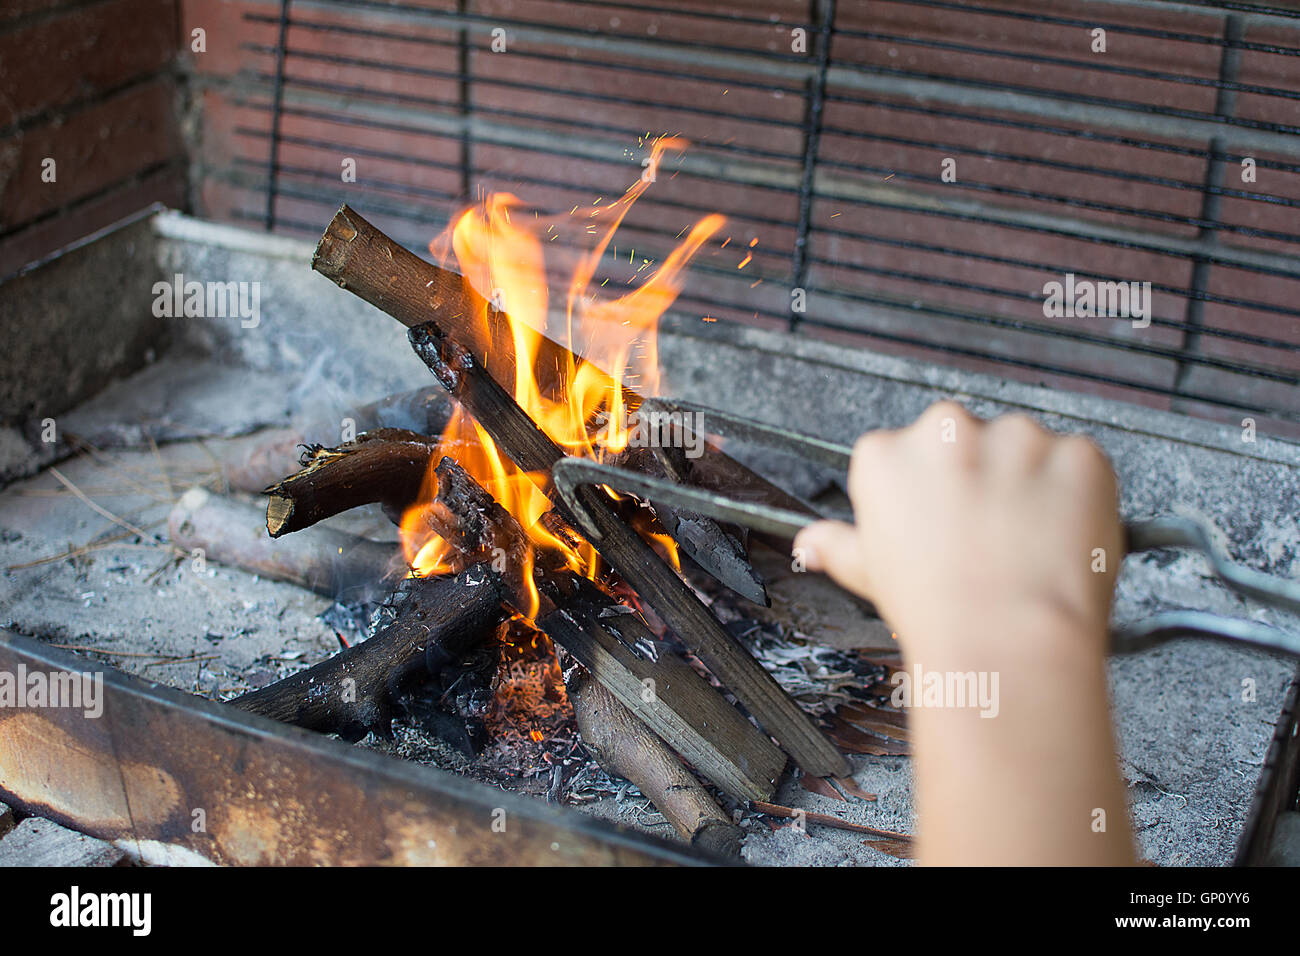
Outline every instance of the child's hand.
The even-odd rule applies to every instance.
[[[855,446],[848,483],[856,525],[825,521],[805,529],[794,542],[809,569],[826,571],[840,585],[874,602],[907,650],[914,639],[937,643],[1009,633],[1007,615],[1064,614],[1083,624],[1089,633],[1104,635],[1116,570],[1123,556],[1114,477],[1103,453],[1085,438],[1054,436],[1024,416],[1010,415],[986,424],[953,402],[939,402],[904,430],[868,432]],[[973,618],[989,625],[972,632]]]
[[[922,862],[973,864],[1131,864],[1132,838],[1109,716],[1105,663],[1107,621],[1116,570],[1124,554],[1114,476],[1101,452],[1085,439],[1055,437],[1021,415],[982,423],[955,403],[937,403],[908,429],[867,434],[855,447],[849,481],[856,525],[822,522],[805,529],[794,542],[808,565],[874,602],[898,635],[905,671],[928,677],[923,699],[919,689],[908,702]],[[992,693],[978,707],[943,688],[958,688],[976,678]],[[928,678],[942,677],[938,701],[931,698]]]

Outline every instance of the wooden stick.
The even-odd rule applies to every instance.
[[[690,764],[714,784],[737,800],[769,799],[786,765],[786,756],[764,736],[682,659],[671,653],[656,653],[654,636],[631,608],[622,608],[585,581],[578,580],[579,591],[569,597],[564,606],[538,620],[538,626],[583,665],[616,699],[640,718]]]
[[[371,638],[346,649],[316,665],[269,686],[230,701],[231,706],[309,729],[337,734],[352,742],[372,731],[388,735],[395,698],[411,684],[463,654],[493,630],[505,618],[501,608],[501,579],[486,565],[476,565],[453,577],[417,579],[409,585],[393,623]]]
[[[333,448],[316,447],[309,450],[303,461],[304,469],[266,488],[264,493],[269,496],[266,514],[266,529],[273,538],[299,530],[346,510],[369,503],[380,502],[392,519],[400,520],[402,511],[419,499],[431,458],[437,447],[437,439],[400,429],[378,429],[358,436],[355,441]]]
[[[804,771],[815,776],[843,776],[851,772],[847,760],[761,665],[739,645],[689,587],[615,511],[608,496],[591,486],[579,489],[579,498],[595,524],[595,546],[612,567],[637,591]],[[413,348],[458,402],[486,429],[501,450],[526,472],[547,472],[565,455],[501,386],[481,368],[468,350],[451,341],[435,323],[426,323],[409,330]],[[561,501],[556,507],[571,525],[585,531]]]
[[[472,351],[497,381],[504,383],[514,381],[514,351],[511,333],[505,320],[457,274],[426,262],[381,232],[347,205],[343,205],[329,223],[314,253],[311,267],[353,294],[371,303],[410,328],[437,317],[454,337]],[[550,373],[566,366],[567,350],[548,338],[541,338],[537,369]],[[556,388],[560,383],[553,379],[542,383],[544,388]]]
[[[739,856],[744,831],[724,814],[717,803],[685,767],[671,749],[588,672],[576,668],[566,685],[583,742],[606,771],[632,781],[686,841],[728,856]]]
[[[233,489],[259,493],[300,467],[300,446],[335,446],[343,440],[341,430],[343,421],[350,421],[354,435],[382,428],[408,429],[423,436],[439,436],[449,421],[453,408],[444,390],[433,385],[392,395],[348,411],[336,418],[314,420],[290,427],[265,430],[245,441],[237,442],[221,462],[223,475]]]
[[[872,827],[845,820],[831,815],[810,811],[806,811],[761,801],[754,801],[749,805],[752,810],[770,816],[791,819],[802,819],[809,823],[813,823],[848,831],[867,834],[905,843],[913,839],[912,835]]]
[[[273,541],[266,536],[263,509],[195,487],[186,492],[169,513],[168,524],[172,542],[189,555],[197,549],[203,558],[302,586],[332,599],[368,595],[391,570],[401,567],[400,550],[395,544],[386,544],[324,527],[312,535]]]

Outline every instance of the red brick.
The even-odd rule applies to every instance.
[[[1217,76],[1220,48],[1202,43],[1147,37],[1123,30],[1124,26],[1162,29],[1212,37],[1220,26],[1216,16],[1111,5],[1068,4],[1047,8],[1032,1],[1000,4],[1005,9],[1052,14],[1115,25],[1107,30],[1107,53],[1093,54],[1089,27],[1037,22],[983,13],[917,6],[894,0],[865,5],[844,4],[837,7],[837,34],[832,53],[836,61],[962,80],[983,81],[1027,88],[1213,112],[1215,98],[1213,89],[1162,80],[1130,76],[1093,66],[1124,67],[1212,79]],[[986,49],[990,53],[973,53],[931,45],[870,39],[850,35],[847,31],[895,36],[956,46]],[[1082,65],[1035,63],[1029,56],[1045,56]]]
[[[0,100],[0,127],[74,101],[81,100],[155,73],[167,66],[175,51],[176,21],[174,0],[114,0],[79,8],[0,34],[0,86],[6,93]]]
[[[244,49],[248,43],[274,48],[279,37],[276,23],[248,19],[248,14],[257,14],[264,18],[277,18],[280,6],[278,0],[179,0],[180,12],[181,64],[201,75],[231,77],[243,70],[272,71],[275,59],[269,54],[260,54]],[[200,54],[192,50],[193,30],[204,29],[206,50]]]
[[[122,92],[90,108],[70,114],[65,119],[29,130],[18,141],[14,160],[0,197],[0,230],[13,230],[45,213],[94,194],[164,161],[180,158],[182,150],[174,112],[174,92],[169,82],[159,80]],[[45,183],[41,181],[42,163],[46,157],[56,160],[57,182]]]

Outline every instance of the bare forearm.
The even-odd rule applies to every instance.
[[[1105,671],[1107,622],[1123,543],[1115,477],[1102,451],[1084,438],[1054,436],[1026,417],[1011,415],[986,424],[953,403],[936,403],[912,425],[900,431],[867,433],[855,446],[848,482],[855,523],[819,522],[802,531],[795,544],[812,570],[824,570],[843,586],[871,600],[897,633],[907,668],[941,675],[983,675],[986,688],[996,687],[996,711],[942,699],[932,708],[923,692],[912,709],[921,859],[927,863],[1120,864],[1133,862],[1132,842],[1109,718]]]
[[[916,802],[919,818],[919,857],[925,864],[1130,864],[1135,860],[1123,787],[1117,769],[1109,718],[1104,665],[1094,649],[1103,635],[1089,632],[1097,627],[1048,613],[1015,622],[983,623],[997,634],[963,634],[963,641],[920,641],[926,656],[907,661],[909,668],[937,674],[983,672],[988,686],[997,688],[992,708],[914,706],[911,715],[916,755]]]

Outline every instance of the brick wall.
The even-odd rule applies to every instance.
[[[104,0],[95,3],[60,0],[13,0],[0,7],[0,277],[8,274],[153,202],[183,205],[186,167],[180,129],[175,61],[178,21],[176,0]]]
[[[699,257],[677,311],[798,331],[880,350],[1237,422],[1247,414],[1276,422],[1279,433],[1300,436],[1300,17],[1196,3],[1000,0],[837,0],[618,0],[293,0],[281,43],[281,0],[111,0],[62,4],[21,0],[0,13],[0,78],[4,79],[0,251],[17,262],[154,198],[212,218],[314,238],[340,202],[351,202],[401,240],[419,249],[484,188],[511,191],[540,212],[564,217],[621,194],[639,173],[647,136],[673,132],[692,141],[629,216],[604,275],[615,288],[668,251],[683,228],[712,210],[726,214],[728,227]],[[1141,331],[1125,321],[1045,318],[1041,289],[1068,271],[1089,279],[1152,282],[1154,323]],[[559,288],[576,247],[566,232],[551,256]],[[35,187],[44,156],[61,155],[57,188]],[[1241,181],[1241,158],[1258,162],[1257,182]],[[176,168],[184,129],[189,192]],[[794,289],[806,291],[807,312],[792,312]],[[1106,52],[1092,50],[1096,27],[1106,30]],[[342,162],[356,163],[357,182],[342,181]],[[201,53],[189,46],[195,29],[207,39]],[[941,180],[944,162],[955,163],[956,181]]]

